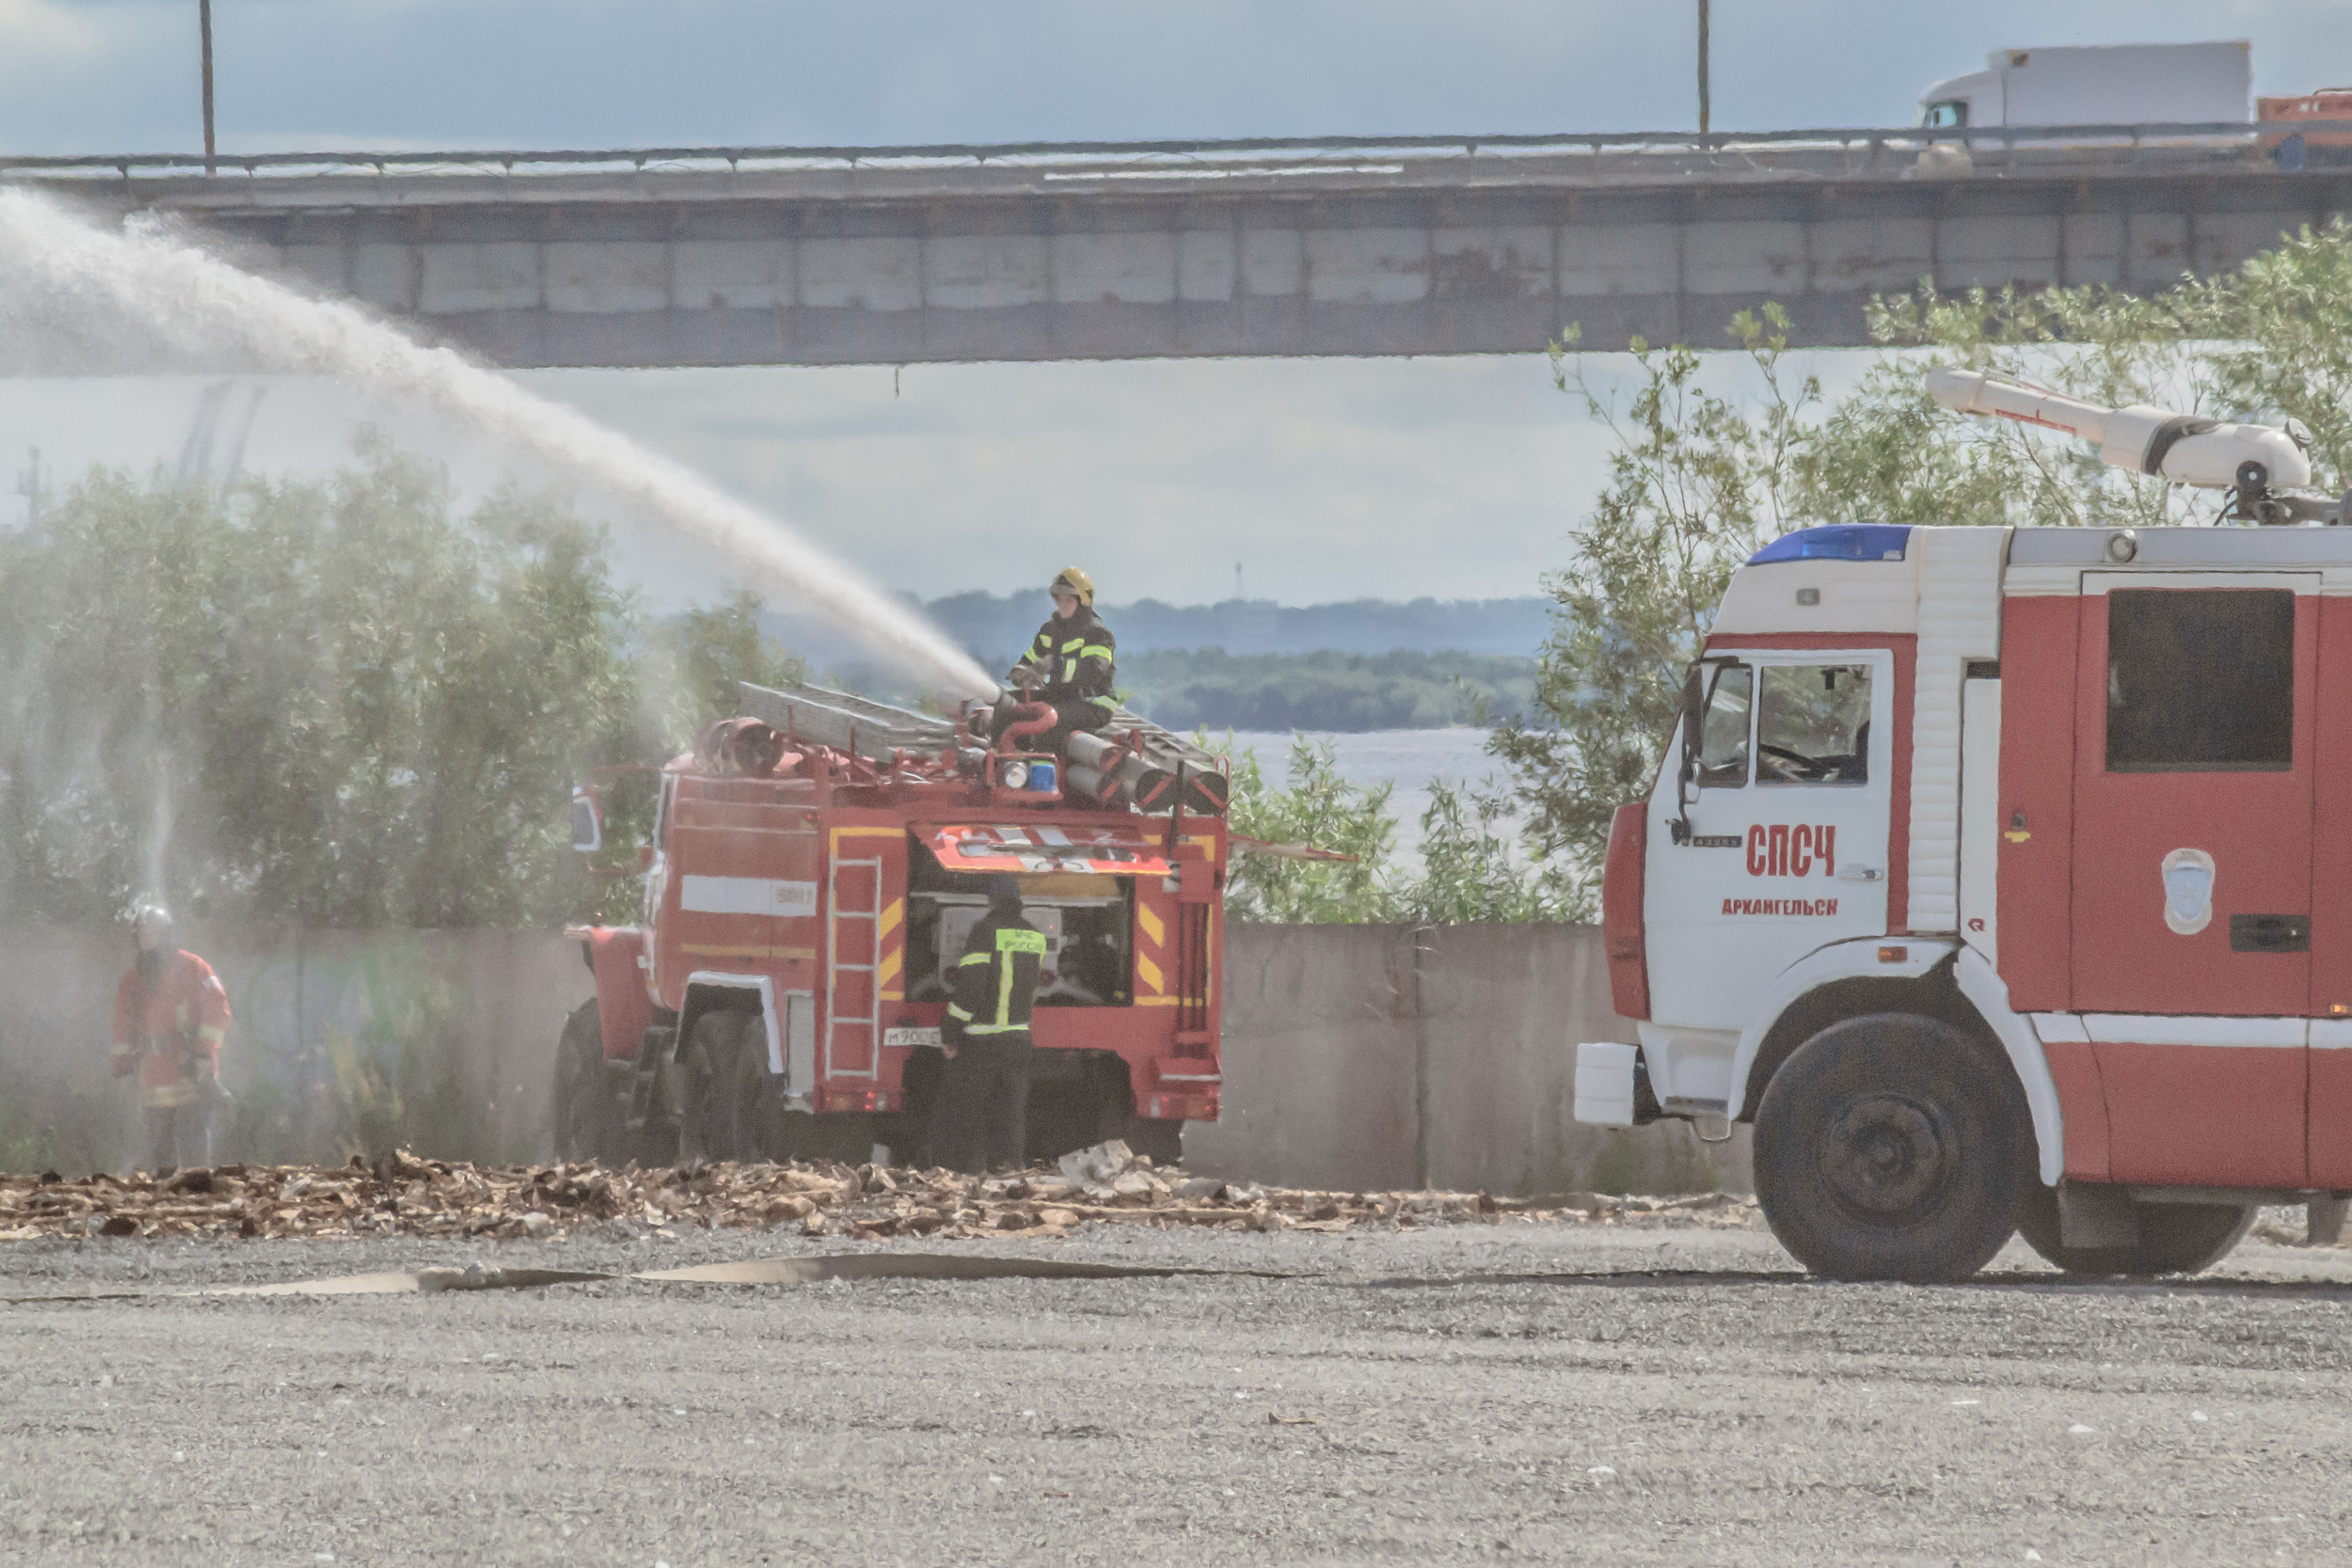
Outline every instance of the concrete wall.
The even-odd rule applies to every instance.
[[[1629,1132],[1583,1128],[1571,1121],[1575,1042],[1634,1037],[1611,1012],[1597,931],[1581,927],[1234,927],[1228,947],[1224,1121],[1187,1129],[1187,1163],[1206,1172],[1286,1184],[1360,1190],[1427,1185],[1512,1193],[1572,1190],[1677,1191],[1746,1185],[1745,1140],[1708,1150],[1678,1122]],[[238,1101],[248,1158],[335,1160],[396,1140],[446,1156],[523,1162],[549,1155],[552,1048],[565,1015],[592,991],[576,945],[551,933],[522,931],[323,931],[191,926],[181,940],[215,964],[235,1012],[223,1075]],[[0,1165],[47,1163],[81,1168],[116,1163],[129,1095],[107,1076],[113,994],[131,950],[118,929],[0,927]]]
[[[1726,1145],[1706,1147],[1679,1121],[1619,1132],[1573,1122],[1574,1045],[1583,1039],[1634,1040],[1633,1024],[1612,1012],[1599,931],[1584,926],[1403,927],[1233,927],[1228,947],[1224,1013],[1224,1120],[1186,1130],[1187,1164],[1204,1172],[1295,1185],[1368,1190],[1425,1186],[1497,1192],[1748,1190],[1747,1129]]]
[[[332,1160],[396,1138],[454,1157],[523,1162],[548,1152],[552,1048],[565,1015],[594,989],[577,946],[550,933],[524,931],[328,931],[183,925],[180,942],[211,960],[228,989],[234,1015],[222,1076],[238,1100],[244,1152],[252,1158]],[[41,1160],[82,1166],[115,1163],[130,1096],[108,1077],[113,997],[132,954],[127,934],[111,928],[0,927],[0,1164]]]

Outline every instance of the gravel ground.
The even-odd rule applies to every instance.
[[[1979,1285],[1936,1289],[1807,1283],[1764,1233],[1660,1216],[1602,1225],[1498,1223],[1327,1234],[1084,1227],[1071,1240],[898,1244],[890,1251],[1006,1254],[1274,1273],[1109,1280],[877,1281],[752,1289],[602,1282],[535,1290],[356,1297],[171,1297],[172,1289],[468,1263],[616,1271],[851,1248],[777,1232],[578,1230],[561,1242],[37,1240],[0,1246],[0,1289],[84,1297],[0,1307],[0,1562],[80,1563],[1115,1563],[1581,1560],[1613,1563],[2339,1562],[2352,1558],[2342,1480],[2352,1447],[2345,1369],[2352,1252],[2249,1242],[2214,1275],[2174,1285],[2061,1285],[2014,1243]]]

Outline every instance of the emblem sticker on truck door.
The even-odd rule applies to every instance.
[[[2182,847],[2169,851],[2160,863],[2165,900],[2165,923],[2177,935],[2192,935],[2203,930],[2211,922],[2215,863],[2210,855],[2197,848]]]

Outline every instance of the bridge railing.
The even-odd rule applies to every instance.
[[[68,176],[115,173],[125,179],[230,170],[252,176],[371,171],[378,175],[495,169],[505,173],[599,169],[791,167],[1089,164],[1180,161],[1231,168],[1310,159],[1313,164],[1384,156],[1508,157],[1536,154],[1711,154],[1782,150],[1906,153],[1938,144],[1959,144],[1969,149],[2251,147],[2295,136],[2318,146],[2352,132],[2352,119],[2282,122],[2213,121],[2047,126],[1818,128],[1758,132],[1647,132],[1266,137],[1134,141],[1049,141],[839,146],[673,147],[618,150],[342,150],[204,154],[170,153],[0,156],[0,175]]]

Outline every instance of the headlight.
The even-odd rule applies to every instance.
[[[1005,788],[1018,790],[1025,788],[1029,778],[1029,766],[1025,761],[1015,760],[1004,764],[999,770],[999,783]]]

